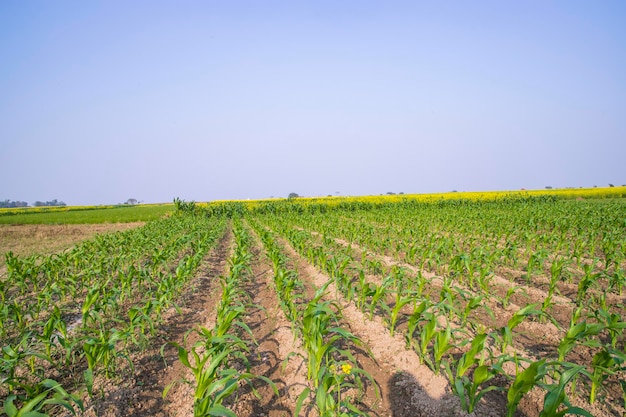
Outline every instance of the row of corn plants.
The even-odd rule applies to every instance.
[[[315,217],[334,230],[338,227],[344,239],[355,242],[378,253],[384,253],[433,272],[444,273],[448,269],[454,269],[472,285],[476,285],[493,271],[506,272],[505,268],[524,269],[526,273],[517,278],[529,284],[536,275],[550,277],[549,281],[576,283],[586,275],[595,274],[596,281],[601,278],[611,292],[619,295],[624,282],[624,254],[622,205],[595,202],[580,207],[569,202],[554,202],[530,205],[505,203],[476,204],[459,207],[440,207],[433,205],[421,211],[410,211],[399,208],[392,213],[390,209],[370,212],[345,212]],[[552,268],[553,259],[561,268]],[[590,270],[584,271],[585,265],[591,265]],[[585,221],[590,228],[581,228]],[[555,282],[543,284],[553,287]]]
[[[2,281],[0,302],[2,353],[0,360],[0,394],[6,398],[3,404],[4,410],[9,416],[36,413],[42,416],[60,406],[72,411],[83,408],[77,394],[69,394],[69,388],[85,386],[91,396],[95,376],[111,377],[118,374],[122,361],[132,370],[131,351],[144,348],[149,338],[157,332],[164,311],[173,306],[177,297],[207,252],[223,233],[225,221],[217,219],[207,219],[200,221],[189,216],[175,216],[168,219],[151,222],[138,229],[98,236],[68,251],[53,255],[22,258],[7,254],[7,275]]]
[[[582,316],[583,307],[576,308],[570,326],[558,347],[554,360],[535,360],[505,353],[505,347],[513,345],[513,329],[526,317],[546,317],[545,300],[542,306],[526,305],[509,319],[506,326],[490,330],[471,325],[473,339],[469,338],[460,325],[467,321],[468,309],[481,303],[481,295],[466,300],[465,307],[460,313],[454,302],[462,292],[452,290],[452,279],[462,274],[446,274],[438,300],[419,299],[424,279],[418,279],[418,285],[412,287],[397,276],[402,275],[397,268],[379,285],[364,282],[364,265],[353,269],[357,274],[344,274],[355,262],[347,251],[340,248],[330,248],[332,239],[323,238],[325,245],[314,245],[311,240],[301,239],[307,233],[300,229],[312,227],[303,221],[303,217],[317,225],[318,229],[328,233],[339,233],[347,222],[335,221],[325,228],[318,227],[330,216],[294,216],[288,221],[281,215],[281,221],[270,223],[289,238],[293,246],[313,263],[333,276],[347,296],[357,296],[360,307],[368,304],[370,314],[377,308],[385,311],[392,332],[400,306],[413,305],[413,311],[407,317],[408,329],[407,343],[415,345],[417,353],[438,373],[444,367],[454,390],[460,397],[465,408],[471,411],[479,398],[487,392],[504,388],[486,384],[500,374],[507,375],[511,382],[507,393],[508,406],[507,413],[512,414],[522,396],[533,386],[541,386],[546,392],[546,402],[542,416],[567,410],[584,414],[584,410],[569,405],[567,396],[553,393],[575,385],[579,379],[588,386],[589,402],[595,403],[598,391],[610,376],[614,383],[624,371],[623,329],[624,325],[619,315],[599,308],[591,317],[589,308]],[[591,366],[566,362],[568,354],[581,347],[595,347]],[[489,354],[489,362],[485,365],[485,354],[478,360],[475,352],[484,350],[486,341],[488,346],[500,345],[499,349],[491,349],[499,355]],[[465,350],[462,357],[465,365],[454,368],[457,362],[446,353]],[[508,376],[503,370],[503,363],[515,362],[516,376]],[[520,386],[522,380],[532,372],[525,369],[537,369],[533,384]],[[388,306],[380,302],[385,292],[393,293],[395,300]],[[369,244],[374,251],[386,247]],[[350,241],[350,233],[339,236]],[[337,213],[347,217],[347,213]]]
[[[378,389],[370,375],[358,366],[357,361],[348,346],[365,347],[360,339],[340,325],[341,311],[336,301],[323,299],[327,297],[327,288],[331,281],[316,289],[311,299],[307,301],[304,292],[304,285],[300,280],[296,271],[288,267],[288,258],[273,234],[260,224],[250,220],[256,232],[260,237],[273,267],[275,289],[286,317],[291,321],[294,337],[301,337],[307,356],[307,376],[312,385],[304,389],[298,399],[294,415],[298,416],[306,401],[313,395],[308,406],[314,408],[318,415],[325,417],[348,416],[364,416],[369,415],[358,407],[365,392],[364,381],[369,380],[378,394]]]
[[[255,379],[262,379],[278,393],[274,383],[264,376],[251,374],[247,356],[254,341],[252,332],[244,320],[247,308],[252,304],[247,294],[242,288],[243,281],[253,279],[250,263],[252,258],[250,250],[250,236],[236,218],[234,224],[235,247],[233,253],[228,260],[228,273],[220,277],[221,297],[216,309],[215,326],[210,329],[202,326],[193,330],[200,338],[189,350],[183,345],[172,342],[178,351],[178,357],[182,364],[191,370],[194,377],[194,399],[193,412],[195,417],[216,416],[237,416],[227,405],[236,399],[241,384],[248,384],[258,397],[257,391],[250,382]],[[171,384],[164,392],[164,396],[168,394]],[[249,338],[243,337],[242,333],[248,334]]]
[[[455,243],[455,236],[431,235],[422,261],[415,261],[414,245],[407,249],[403,242],[410,241],[415,232],[408,223],[392,228],[403,230],[403,234],[389,234],[390,226],[384,230],[365,223],[370,230],[378,230],[378,234],[371,232],[367,238],[361,238],[358,244],[375,253],[385,253],[383,248],[394,240],[396,246],[405,248],[404,256],[400,260],[424,270],[453,278],[456,284],[465,286],[474,292],[481,292],[485,298],[496,298],[506,306],[510,299],[526,289],[529,285],[512,285],[507,289],[491,284],[494,274],[502,263],[502,253],[508,252],[511,246],[495,247],[486,242],[479,242],[474,238],[470,239],[471,250],[464,250]],[[552,256],[550,265],[543,273],[543,287],[545,295],[542,301],[542,311],[547,312],[564,308],[562,301],[555,303],[556,296],[563,300],[561,290],[564,286],[567,292],[576,292],[576,296],[565,307],[569,309],[582,306],[588,311],[602,310],[611,314],[618,314],[623,300],[618,293],[606,292],[606,287],[615,288],[620,278],[607,280],[606,276],[617,277],[623,275],[623,268],[611,267],[607,270],[597,270],[601,265],[596,262],[583,263],[577,283],[571,283],[572,276],[576,275],[573,260],[564,255]],[[351,242],[361,229],[362,221],[356,225],[346,220],[348,213],[345,218],[334,216],[304,216],[300,224],[312,230],[317,230],[321,233],[329,233]],[[544,265],[547,255],[535,256],[538,252],[534,252],[530,255],[524,276],[532,275],[537,269],[537,265]],[[432,248],[436,241],[438,255],[434,255]],[[446,256],[441,256],[441,248],[445,248]],[[395,223],[402,215],[393,216]],[[363,217],[374,217],[369,213],[364,213]],[[561,325],[566,326],[568,320],[562,320]],[[540,252],[547,253],[544,248]],[[429,269],[428,264],[434,265]]]

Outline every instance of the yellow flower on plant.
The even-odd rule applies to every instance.
[[[343,364],[342,366],[342,370],[344,374],[350,374],[352,367],[350,364]]]

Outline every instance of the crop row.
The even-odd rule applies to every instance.
[[[308,407],[314,408],[317,414],[322,417],[368,415],[358,407],[364,394],[364,381],[370,381],[375,388],[375,383],[370,375],[358,366],[358,362],[351,349],[355,347],[365,348],[362,341],[340,324],[342,316],[340,307],[334,299],[327,299],[328,293],[327,287],[333,282],[329,280],[326,284],[314,289],[312,296],[308,297],[305,284],[300,280],[297,272],[289,266],[289,259],[273,233],[258,223],[251,220],[252,225],[262,241],[268,257],[272,261],[275,289],[286,317],[291,321],[294,337],[300,337],[305,351],[307,363],[307,375],[310,385],[302,391],[296,405],[294,414],[298,415],[308,399]]]
[[[395,266],[384,272],[380,260],[387,253],[379,242],[388,238],[372,233],[364,244],[373,252],[379,254],[378,262],[364,255],[358,259],[348,245],[338,243],[332,236],[350,239],[345,230],[347,222],[333,221],[333,216],[301,216],[264,216],[263,221],[290,240],[292,246],[310,261],[331,276],[347,298],[352,299],[371,316],[375,311],[383,315],[392,334],[399,322],[404,323],[406,341],[436,373],[443,372],[448,376],[452,388],[458,394],[465,409],[470,412],[482,396],[493,390],[507,391],[507,414],[512,415],[523,395],[536,385],[545,391],[543,415],[554,415],[565,410],[591,415],[581,408],[571,405],[565,392],[577,391],[575,395],[585,395],[591,404],[617,384],[618,390],[624,374],[625,356],[623,330],[626,326],[618,312],[623,307],[619,304],[607,306],[580,303],[574,306],[568,325],[560,330],[561,338],[551,353],[547,352],[538,359],[516,341],[522,338],[516,328],[526,319],[540,323],[557,322],[548,314],[552,295],[548,291],[543,302],[525,304],[504,320],[506,324],[496,327],[487,327],[478,315],[473,315],[473,309],[484,309],[482,317],[494,316],[486,303],[492,295],[488,286],[473,285],[468,276],[470,268],[464,270],[444,269],[434,293],[431,279],[426,279],[419,269],[417,274],[409,277],[408,269]],[[492,385],[488,381],[498,380],[499,375],[506,377],[508,384]],[[366,276],[370,271],[381,275],[376,284]],[[585,292],[579,300],[588,299]],[[304,228],[321,232],[306,232]],[[363,217],[374,214],[364,212]]]
[[[3,347],[0,359],[0,395],[4,397],[4,410],[9,416],[22,415],[27,412],[47,410],[59,404],[73,412],[83,407],[77,395],[68,394],[69,387],[86,386],[91,396],[94,378],[99,375],[110,377],[116,374],[122,361],[131,369],[133,365],[129,355],[131,349],[144,346],[148,338],[154,335],[163,313],[175,304],[176,298],[208,251],[223,233],[226,222],[220,219],[206,219],[176,216],[171,218],[149,223],[145,227],[96,237],[60,254],[22,258],[7,254],[7,278],[0,281],[0,333]]]

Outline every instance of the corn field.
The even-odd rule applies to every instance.
[[[132,230],[98,236],[62,253],[27,258],[6,254],[6,269],[0,279],[0,397],[3,416],[109,415],[302,416],[609,416],[626,416],[625,288],[626,284],[626,204],[623,199],[568,200],[545,195],[489,199],[386,200],[228,202],[200,204],[175,200],[175,213]],[[117,384],[135,393],[151,393],[150,408],[141,405],[141,394],[123,401],[111,399]],[[148,362],[157,375],[145,378]]]

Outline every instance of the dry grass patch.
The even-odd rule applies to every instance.
[[[143,222],[128,223],[51,225],[38,224],[34,225],[0,225],[0,266],[5,265],[5,253],[11,251],[18,256],[26,256],[59,252],[69,248],[76,244],[97,234],[121,231],[141,226]]]

